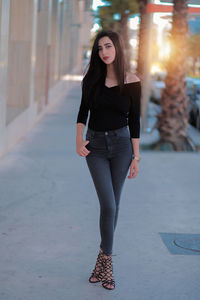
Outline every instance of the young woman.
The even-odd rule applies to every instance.
[[[129,179],[137,177],[139,169],[140,106],[141,90],[141,84],[139,78],[135,75],[126,71],[126,66],[123,49],[122,39],[116,32],[103,30],[96,35],[92,51],[89,66],[82,82],[82,97],[77,119],[76,152],[81,156],[85,157],[98,196],[100,207],[100,231],[101,239],[100,248],[95,267],[89,279],[91,283],[102,281],[102,286],[110,290],[115,288],[115,281],[113,275],[112,252],[114,233],[117,223],[121,193],[123,185],[129,169]],[[84,129],[87,122],[89,110],[90,115],[85,141],[83,138]]]

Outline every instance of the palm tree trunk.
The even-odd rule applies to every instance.
[[[150,0],[138,0],[140,17],[140,25],[138,35],[139,45],[138,49],[137,68],[136,73],[139,78],[140,78],[142,86],[141,108],[142,126],[142,130],[145,131],[147,126],[147,116],[148,106],[150,87],[150,78],[151,56],[151,48],[152,26],[152,15],[150,15],[147,11],[147,5],[149,1]]]
[[[188,106],[188,98],[186,93],[185,68],[187,40],[188,30],[187,15],[188,13],[187,0],[174,0],[174,8],[171,33],[171,54],[167,68],[167,75],[165,81],[165,89],[163,90],[161,102],[162,111],[158,116],[158,128],[160,135],[160,140],[155,145],[155,149],[163,149],[179,151],[194,151],[195,148],[187,133],[189,115]]]
[[[121,36],[123,37],[125,49],[125,57],[127,66],[127,70],[130,71],[130,57],[131,59],[130,50],[129,36],[128,27],[128,18],[129,16],[130,15],[121,13],[120,27],[121,31]]]
[[[146,40],[147,34],[147,16],[146,9],[148,0],[138,0],[139,4],[140,22],[139,34],[138,38],[139,42],[138,52],[137,65],[137,70],[136,72],[138,76],[141,80],[143,82],[144,69],[145,67],[146,50],[147,38]]]

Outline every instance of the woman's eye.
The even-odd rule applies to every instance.
[[[112,47],[113,46],[109,45],[107,46],[105,47],[108,48]],[[98,48],[98,51],[101,51],[102,49],[103,48]]]

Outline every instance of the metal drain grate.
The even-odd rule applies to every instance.
[[[165,245],[171,254],[196,255],[200,255],[200,234],[194,234],[174,233],[159,233]]]

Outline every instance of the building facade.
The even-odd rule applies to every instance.
[[[90,31],[92,24],[91,1],[85,0],[0,0],[0,156],[6,152],[40,117],[45,111],[49,104],[49,96],[50,92],[66,74],[82,74],[82,68],[83,50],[89,45],[90,37]]]

